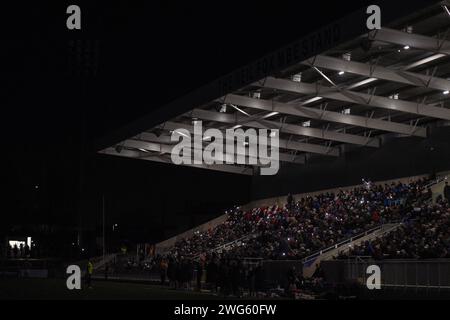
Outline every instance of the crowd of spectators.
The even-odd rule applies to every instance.
[[[222,245],[232,243],[226,249],[226,256],[232,258],[296,259],[303,258],[317,251],[325,248],[386,222],[399,221],[406,217],[415,203],[431,197],[431,191],[425,188],[428,181],[424,178],[407,184],[399,183],[376,185],[365,183],[361,186],[350,190],[342,190],[335,193],[325,193],[313,196],[309,196],[296,201],[289,194],[287,203],[284,207],[277,206],[257,208],[247,211],[236,208],[228,213],[228,219],[223,223],[205,232],[197,232],[190,238],[177,242],[170,254],[174,256],[196,256],[207,253]]]
[[[380,185],[365,182],[362,186],[351,189],[305,197],[296,201],[290,194],[285,206],[260,207],[246,211],[236,208],[228,213],[226,221],[204,232],[197,232],[191,237],[178,241],[172,249],[164,255],[157,255],[148,262],[149,268],[160,277],[161,283],[175,289],[208,289],[221,295],[240,297],[244,293],[253,296],[269,290],[279,290],[281,296],[295,296],[306,291],[318,293],[324,290],[322,271],[319,266],[311,279],[304,279],[301,272],[293,268],[287,272],[285,287],[276,289],[272,286],[265,288],[264,273],[261,262],[264,259],[279,260],[300,259],[385,223],[401,222],[400,228],[378,239],[353,248],[345,254],[341,254],[338,258],[347,258],[352,255],[367,255],[378,259],[395,258],[450,258],[450,207],[448,201],[442,198],[433,204],[430,200],[432,196],[431,191],[427,186],[430,181],[426,179],[420,179],[409,183],[395,183]]]
[[[260,263],[244,263],[242,260],[229,258],[213,253],[210,255],[202,255],[196,260],[187,257],[171,255],[157,255],[148,263],[152,266],[150,269],[159,273],[161,284],[166,285],[173,289],[185,290],[194,289],[199,291],[203,289],[207,289],[220,295],[240,297],[244,289],[251,295],[255,295],[257,291],[261,289],[259,285],[263,283]]]
[[[30,258],[31,256],[31,248],[25,243],[21,243],[18,245],[17,243],[13,245],[9,244],[4,248],[0,245],[0,258],[15,259],[19,259]]]
[[[384,236],[371,241],[367,241],[363,245],[352,248],[347,254],[340,254],[339,258],[346,258],[349,256],[370,256],[376,259],[417,259],[440,258],[450,258],[450,207],[448,201],[444,199],[439,199],[436,204],[422,203],[409,213],[408,219],[397,229]]]

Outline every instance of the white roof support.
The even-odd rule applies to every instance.
[[[322,145],[300,142],[293,140],[289,140],[279,139],[279,147],[282,149],[292,150],[296,151],[326,155],[338,157],[340,154],[339,148],[324,146]],[[232,125],[236,124],[236,117],[232,115],[206,110],[199,109],[195,109],[191,112],[189,112],[189,116],[204,120],[224,123]],[[247,118],[240,118],[241,120],[245,120]],[[245,125],[251,127],[247,122]],[[257,128],[262,128],[262,126],[258,126]]]
[[[383,120],[353,115],[345,115],[341,113],[314,108],[268,100],[256,99],[243,96],[233,95],[227,95],[223,101],[225,103],[231,103],[250,108],[272,112],[278,112],[281,114],[291,115],[311,119],[327,121],[366,128],[373,129],[402,134],[415,136],[426,137],[426,128],[414,126]]]
[[[357,62],[325,56],[320,55],[303,62],[304,65],[314,66],[331,70],[340,71],[368,77],[369,78],[378,78],[376,79],[391,81],[414,86],[425,87],[432,89],[444,91],[450,90],[450,81],[445,79],[440,78],[417,73],[400,70],[395,70],[380,66]]]
[[[387,28],[381,28],[383,29],[373,31],[369,33],[369,39],[388,43],[395,44],[402,46],[408,46],[412,48],[420,49],[426,51],[448,55],[450,55],[450,41],[415,34]]]
[[[172,152],[173,146],[144,141],[134,140],[125,140],[123,146],[125,147],[150,151],[157,152],[161,154],[169,154]],[[227,161],[232,161],[237,163],[236,159],[237,155],[246,156],[246,165],[259,165],[257,164],[251,164],[250,161],[251,160],[255,163],[259,163],[258,158],[250,157],[248,154],[248,147],[245,153],[237,153],[240,151],[235,149],[236,154],[223,153],[216,156],[222,158],[224,162]],[[279,153],[279,160],[281,161],[300,164],[306,163],[304,157],[299,157],[295,155],[284,153]],[[204,151],[200,149],[191,150],[191,149],[186,150],[193,153],[198,152],[202,153]],[[262,158],[265,160],[271,160],[268,158]],[[203,159],[205,159],[205,155],[203,155]],[[214,159],[206,159],[211,161]],[[223,150],[226,150],[225,145]],[[181,129],[180,125],[178,129]]]
[[[354,144],[363,146],[378,147],[380,146],[380,141],[376,138],[366,137],[358,135],[342,133],[340,132],[302,126],[265,120],[251,121],[247,122],[245,117],[236,115],[236,116],[231,115],[231,117],[226,122],[228,122],[234,118],[234,122],[245,122],[245,126],[264,129],[266,128],[277,129],[284,133],[320,139],[340,142]],[[225,117],[230,115],[223,114],[221,122],[225,122]],[[199,115],[198,110],[196,114]]]
[[[148,155],[143,152],[128,150],[123,150],[119,153],[113,148],[108,148],[99,152],[101,153],[111,155],[137,159],[163,163],[173,164],[168,158],[161,156],[154,156]],[[204,164],[198,165],[193,164],[189,165],[184,163],[182,166],[195,167],[193,168],[205,169],[235,174],[250,175],[250,176],[254,174],[253,168],[243,166],[229,165],[226,164],[222,165],[208,165]]]
[[[294,93],[308,95],[314,95],[320,97],[344,102],[397,111],[428,117],[446,120],[450,120],[450,109],[402,100],[397,100],[379,96],[352,91],[343,89],[339,90],[338,89],[317,84],[303,83],[299,83],[288,80],[269,77],[253,84],[256,86],[264,87]]]

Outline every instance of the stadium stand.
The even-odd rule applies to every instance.
[[[437,178],[415,177],[375,183],[365,182],[359,186],[339,189],[292,197],[282,205],[277,205],[249,208],[249,206],[237,207],[210,223],[184,233],[170,240],[174,246],[142,262],[136,261],[129,257],[119,257],[111,268],[116,275],[167,283],[174,289],[208,289],[219,294],[236,296],[249,295],[291,296],[299,293],[298,288],[310,293],[319,294],[330,283],[323,281],[326,275],[333,279],[329,274],[328,262],[351,261],[355,258],[382,260],[397,259],[429,259],[448,258],[450,250],[449,222],[450,214],[448,202],[443,196],[443,186],[447,178],[443,176]],[[359,268],[353,278],[361,279]],[[340,268],[332,267],[332,273]]]
[[[346,191],[341,190],[336,193],[325,193],[301,199],[291,206],[287,205],[283,206],[260,207],[246,211],[236,208],[231,212],[225,222],[205,232],[198,231],[191,237],[178,241],[170,253],[174,255],[196,256],[214,251],[221,251],[232,257],[274,259],[302,259],[319,250],[335,245],[341,241],[348,239],[388,222],[399,222],[407,216],[409,208],[417,201],[422,201],[432,197],[425,188],[429,181],[421,179],[409,184],[397,183],[369,186],[365,185]]]

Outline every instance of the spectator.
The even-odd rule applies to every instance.
[[[201,291],[202,287],[201,283],[203,275],[203,263],[202,261],[198,261],[196,265],[196,269],[197,271],[196,275],[197,289],[199,291]]]
[[[93,263],[89,260],[88,259],[87,266],[86,275],[86,279],[87,285],[89,289],[92,289],[92,276],[94,269]]]
[[[108,279],[109,267],[108,263],[105,263],[104,270],[104,278],[106,282]]]
[[[160,273],[161,285],[165,285],[166,278],[167,276],[168,264],[165,258],[163,258],[160,263]]]
[[[444,192],[444,196],[446,200],[447,198],[447,201],[450,201],[450,185],[449,187],[447,180],[445,183]]]
[[[14,244],[13,251],[13,258],[17,258],[18,256],[19,250],[17,244]]]

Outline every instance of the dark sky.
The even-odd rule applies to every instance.
[[[250,178],[95,155],[91,148],[94,140],[202,85],[298,38],[369,3],[365,1],[245,1],[97,1],[86,1],[32,1],[28,3],[2,4],[1,21],[2,48],[0,54],[1,78],[1,135],[3,139],[2,166],[6,213],[2,210],[4,225],[12,223],[42,223],[75,224],[79,210],[83,211],[86,220],[95,225],[101,211],[101,195],[105,192],[111,221],[120,220],[130,230],[127,234],[152,234],[151,238],[161,237],[163,228],[169,232],[198,222],[237,202],[249,200]],[[82,31],[66,30],[66,6],[77,3],[82,9]]]

